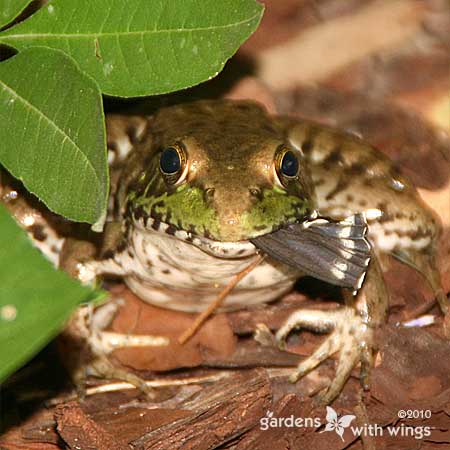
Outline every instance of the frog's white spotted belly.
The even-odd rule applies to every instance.
[[[113,273],[122,272],[126,282],[137,295],[149,303],[166,308],[194,312],[204,310],[207,305],[214,300],[231,278],[251,264],[256,255],[256,250],[239,258],[223,258],[204,251],[192,244],[181,240],[176,237],[151,230],[144,230],[135,227],[129,237],[129,245],[125,251],[114,256],[114,266],[110,260],[105,262],[106,266],[99,262],[96,271],[101,272],[109,271]],[[270,259],[266,259],[241,280],[226,299],[223,310],[239,309],[245,306],[272,301],[290,289],[300,273]]]

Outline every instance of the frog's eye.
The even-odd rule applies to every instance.
[[[165,148],[160,155],[160,170],[163,175],[168,183],[173,184],[179,183],[184,179],[186,171],[186,156],[183,147],[176,145]]]
[[[294,177],[298,174],[299,163],[297,158],[295,154],[291,151],[286,151],[281,160],[280,167],[280,171],[284,176],[289,177]]]
[[[173,147],[169,147],[164,150],[161,154],[160,161],[160,167],[162,172],[167,175],[173,175],[177,173],[181,168],[181,158],[179,153],[177,149]]]
[[[296,178],[298,174],[300,165],[297,153],[282,146],[277,150],[275,161],[275,166],[277,177],[279,182],[283,185],[287,182]]]

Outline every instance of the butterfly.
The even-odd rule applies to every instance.
[[[361,287],[370,261],[371,246],[366,237],[368,227],[364,214],[356,214],[341,221],[336,221],[325,218],[315,218],[287,225],[271,233],[251,239],[252,243],[258,248],[271,257],[283,263],[301,270],[305,275],[309,275],[331,284],[351,289],[355,292]]]

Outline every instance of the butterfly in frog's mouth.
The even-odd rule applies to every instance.
[[[371,245],[366,237],[368,228],[366,220],[363,214],[356,214],[342,221],[333,221],[328,219],[320,218],[288,225],[274,232],[250,240],[257,247],[273,258],[300,270],[305,274],[335,285],[352,289],[356,291],[361,288],[370,260]]]

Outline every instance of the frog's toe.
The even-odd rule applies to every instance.
[[[265,347],[277,347],[278,345],[275,337],[265,323],[256,324],[256,328],[254,334],[254,339],[261,345]]]
[[[132,373],[125,369],[118,367],[113,364],[104,356],[99,356],[90,361],[86,369],[86,374],[101,378],[120,380],[131,384],[145,394],[150,399],[155,399],[155,391],[147,383],[144,379],[133,373]]]
[[[343,344],[340,350],[336,371],[336,374],[330,385],[325,390],[318,395],[318,400],[320,403],[327,404],[331,403],[339,394],[342,390],[353,369],[360,361],[360,352],[358,347],[358,343],[351,339]],[[342,337],[337,337],[338,342]]]
[[[125,334],[106,331],[97,330],[92,336],[90,344],[97,349],[96,353],[108,354],[118,348],[135,347],[161,346],[165,346],[169,345],[169,339],[163,336],[147,335],[143,335]]]
[[[110,325],[113,318],[122,304],[120,298],[106,303],[95,309],[90,305],[86,312],[80,316],[82,321],[79,325],[79,328],[87,342],[93,354],[99,356],[107,355],[116,349],[127,347],[166,346],[170,343],[168,337],[149,335],[141,335],[118,333],[104,330]]]
[[[365,389],[368,385],[369,372],[373,361],[373,330],[365,323],[363,319],[353,308],[345,307],[335,311],[303,310],[298,311],[291,315],[284,326],[277,333],[277,340],[285,340],[288,333],[295,328],[306,328],[318,332],[322,332],[334,329],[331,333],[310,356],[301,362],[290,377],[290,381],[294,383],[317,367],[321,363],[335,353],[339,352],[336,374],[329,387],[319,395],[319,401],[323,403],[330,403],[340,392],[356,364],[361,363],[361,382]]]
[[[374,359],[376,352],[374,347],[373,338],[373,332],[369,342],[360,343],[359,348],[360,370],[360,384],[364,390],[368,390],[370,382],[370,374],[371,370],[374,365]]]
[[[290,332],[296,329],[304,328],[319,332],[328,332],[332,330],[334,326],[333,312],[317,310],[310,310],[306,309],[296,311],[290,315],[284,325],[276,333],[275,338],[280,348],[285,348],[285,342]]]

